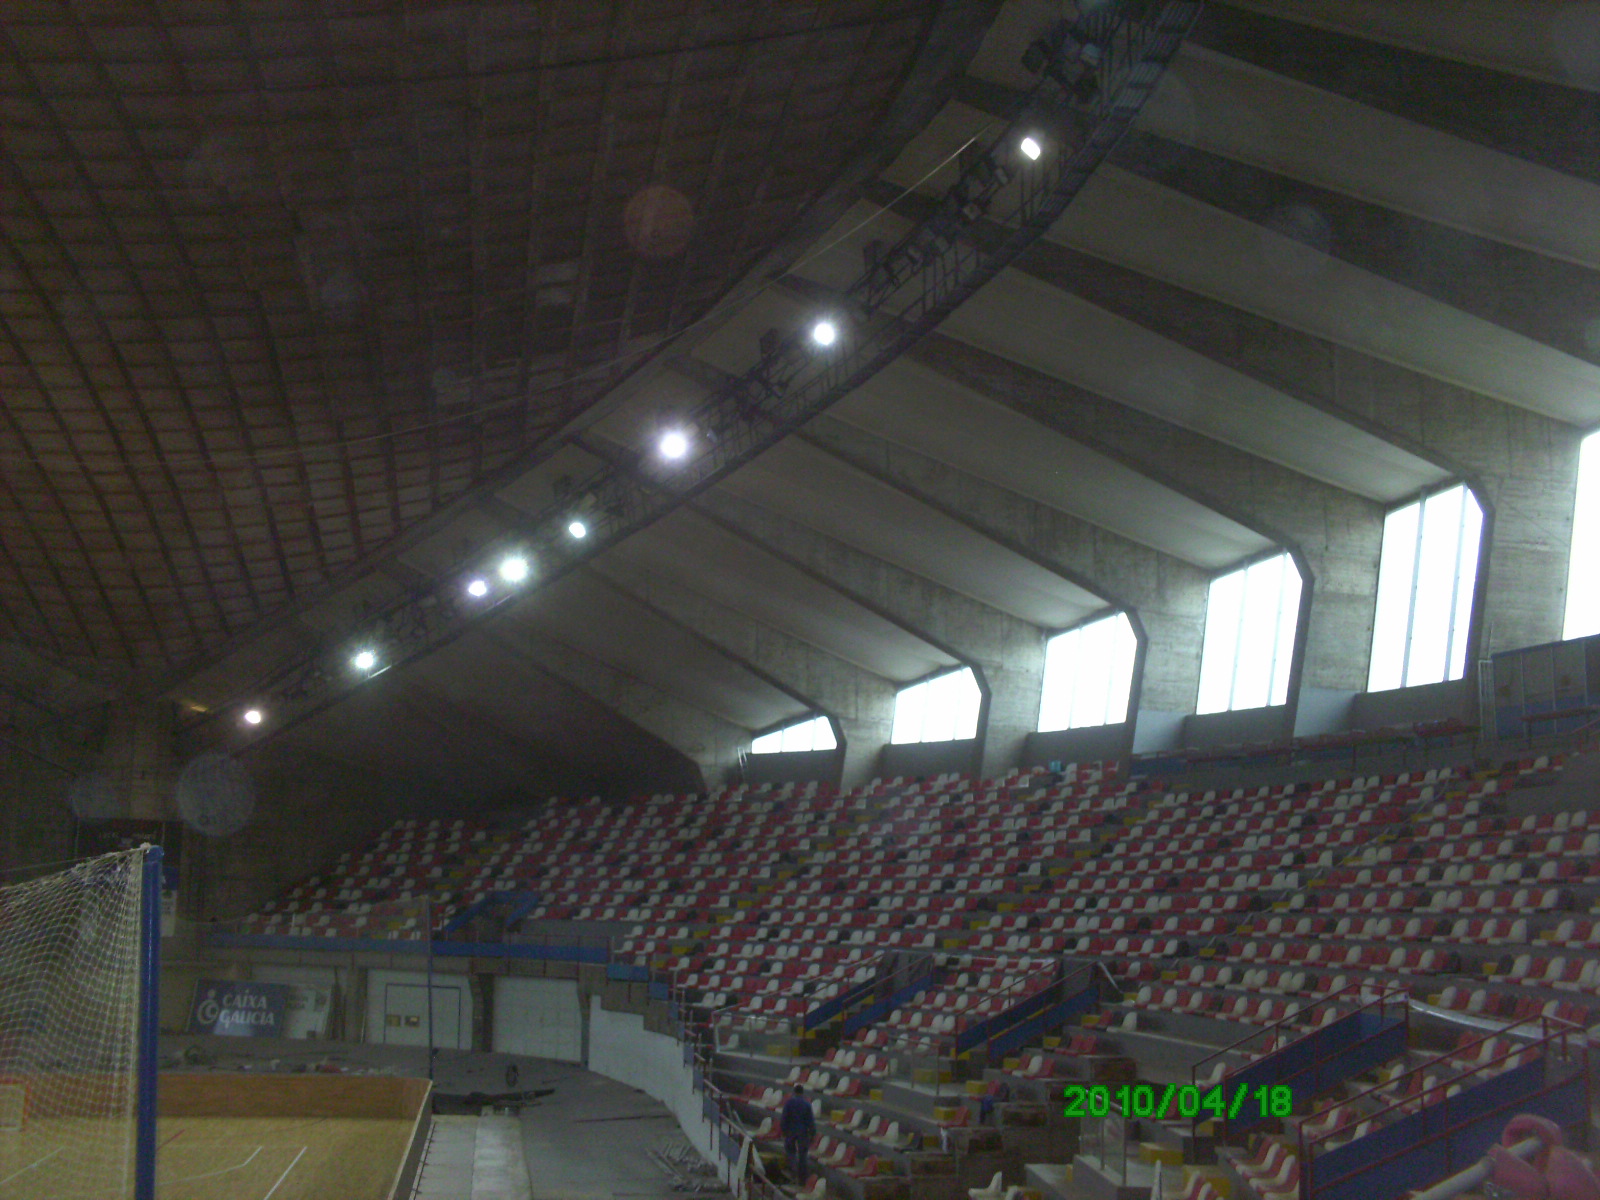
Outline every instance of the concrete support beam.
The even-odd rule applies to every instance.
[[[1364,199],[1136,130],[1119,146],[1111,161],[1121,168],[1253,223],[1299,240],[1311,248],[1580,359],[1600,364],[1600,344],[1591,323],[1600,306],[1600,271],[1376,204]]]
[[[1365,686],[1382,526],[1382,508],[1375,503],[1246,452],[1120,404],[971,345],[934,334],[913,353],[920,362],[973,388],[1000,399],[1046,426],[1124,462],[1259,532],[1295,555],[1303,576],[1302,624],[1296,652],[1299,669],[1291,675],[1291,701],[1299,686],[1356,692]]]
[[[1044,632],[1037,626],[1001,612],[745,500],[738,499],[718,489],[699,502],[696,508],[773,546],[782,546],[784,556],[836,581],[843,590],[925,634],[927,641],[946,650],[972,669],[987,699],[979,730],[980,760],[971,764],[974,774],[998,775],[1019,759],[1025,737],[1036,725],[1042,685]]]
[[[754,665],[775,683],[836,720],[845,739],[844,786],[857,786],[873,776],[879,749],[890,739],[897,684],[658,575],[614,579],[640,601],[692,629],[724,652]],[[605,558],[594,568],[602,575],[608,574]]]
[[[1481,563],[1477,627],[1468,657],[1561,638],[1578,452],[1583,432],[1574,426],[1442,381],[1156,279],[1059,246],[1041,243],[1028,253],[1020,267],[1186,347],[1428,459],[1469,482],[1488,513]]]
[[[510,621],[482,633],[498,648],[521,657],[526,663],[573,686],[690,758],[700,767],[706,787],[718,787],[737,767],[739,756],[748,746],[751,732],[703,710],[681,698],[667,694],[654,685],[574,649],[525,622]]]
[[[999,486],[833,418],[823,417],[812,422],[801,436],[873,474],[961,517],[968,525],[1067,575],[1080,585],[1106,596],[1109,607],[1128,610],[1141,636],[1143,662],[1132,705],[1173,712],[1193,712],[1197,692],[1208,574],[1195,566]]]
[[[1471,63],[1405,49],[1395,44],[1344,35],[1314,25],[1210,3],[1190,36],[1189,42],[1440,130],[1573,175],[1600,181],[1600,117],[1591,95],[1581,90],[1519,77]],[[1494,102],[1467,102],[1469,97],[1494,96]],[[1442,18],[1461,24],[1454,13]]]

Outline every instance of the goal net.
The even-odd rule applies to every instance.
[[[142,971],[144,871],[160,869],[138,850],[86,860],[61,873],[0,887],[0,1196],[106,1199],[135,1195]]]

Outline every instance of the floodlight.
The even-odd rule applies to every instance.
[[[466,589],[468,595],[474,598],[483,598],[488,592],[489,586],[485,580],[481,578],[474,578],[467,584]]]
[[[1030,160],[1038,160],[1042,152],[1042,148],[1039,142],[1032,136],[1025,136],[1020,140],[1019,147],[1022,154]]]
[[[838,331],[836,324],[832,320],[823,319],[816,322],[811,331],[811,338],[816,345],[823,347],[829,347],[837,341]]]
[[[363,649],[355,654],[350,661],[357,670],[364,671],[369,671],[377,664],[377,657],[374,652],[368,649]]]
[[[661,435],[658,442],[658,450],[662,457],[671,460],[677,460],[685,457],[689,449],[689,438],[683,431],[676,429],[670,429]]]
[[[499,569],[500,576],[506,583],[517,583],[523,581],[529,573],[529,565],[527,559],[518,555],[509,555],[500,562]]]
[[[263,719],[263,713],[258,709],[253,708],[244,712],[243,719],[245,723],[253,726],[261,724]]]
[[[574,518],[567,524],[567,531],[570,537],[576,540],[581,540],[587,537],[589,532],[588,526],[582,519]]]

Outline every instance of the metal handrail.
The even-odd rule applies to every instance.
[[[1201,1067],[1227,1054],[1239,1052],[1246,1043],[1278,1030],[1294,1021],[1303,1019],[1305,1013],[1311,1012],[1326,1004],[1331,1004],[1352,992],[1362,993],[1369,985],[1358,982],[1349,984],[1328,996],[1317,998],[1300,1010],[1292,1017],[1285,1017],[1270,1025],[1259,1028],[1197,1061],[1191,1068],[1191,1080],[1198,1081]],[[1375,1006],[1383,1007],[1396,996],[1406,996],[1405,990],[1398,988],[1386,988],[1379,995],[1353,1008],[1345,1017],[1357,1014]],[[1315,1032],[1315,1028],[1307,1032]]]
[[[1424,1101],[1428,1092],[1446,1089],[1507,1060],[1542,1049],[1559,1040],[1563,1045],[1571,1030],[1580,1028],[1555,1018],[1543,1018],[1539,1021],[1566,1025],[1571,1028],[1545,1033],[1531,1045],[1519,1047],[1468,1067],[1445,1067],[1456,1072],[1446,1075],[1417,1096],[1403,1096],[1382,1106],[1369,1115],[1375,1121],[1389,1113],[1429,1107]],[[1346,1099],[1344,1103],[1353,1105],[1390,1087],[1398,1081],[1418,1076],[1426,1082],[1426,1073],[1436,1068],[1440,1059],[1409,1070]],[[1452,1057],[1457,1057],[1504,1035],[1498,1030],[1473,1040],[1453,1053]],[[1313,1151],[1318,1143],[1336,1135],[1337,1130],[1302,1140],[1302,1150]]]
[[[955,1010],[940,1015],[954,1016],[959,1026],[962,1017],[988,1000],[1007,995],[1019,989],[1042,974],[1050,973],[1058,976],[1051,983],[1061,983],[1063,962],[1057,958],[1005,986],[968,998],[968,1002]],[[954,1057],[957,1053],[956,1045],[960,1032],[958,1028],[955,1032],[934,1035],[930,1040],[937,1046],[948,1046],[948,1051],[935,1057]],[[1025,992],[1016,1003],[1021,1003],[1048,989],[1049,983],[1033,992]]]
[[[1302,1196],[1312,1197],[1316,1162],[1315,1145],[1338,1135],[1342,1131],[1336,1130],[1308,1140],[1302,1134],[1300,1149]],[[1421,1145],[1429,1145],[1451,1137],[1468,1122],[1458,1122],[1428,1137],[1398,1149],[1362,1165],[1356,1170],[1368,1170],[1406,1155]],[[1474,1121],[1525,1108],[1529,1099],[1549,1094],[1571,1082],[1570,1077],[1543,1086],[1528,1095],[1520,1096],[1474,1115]],[[1485,1062],[1437,1084],[1430,1091],[1441,1090],[1479,1073],[1507,1058],[1529,1053],[1529,1048],[1521,1048]],[[1556,1018],[1541,1018],[1553,1023],[1570,1027],[1549,1034],[1541,1044],[1547,1047],[1559,1039],[1565,1051],[1568,1034],[1578,1027]],[[1428,1091],[1417,1097],[1408,1097],[1403,1101],[1379,1110],[1366,1119],[1376,1120],[1409,1104],[1414,1100],[1425,1100]],[[1584,1109],[1588,1109],[1589,1074],[1586,1043],[1582,1055],[1583,1062],[1579,1074],[1585,1090]],[[1397,1077],[1402,1078],[1429,1069],[1432,1063]],[[1347,1102],[1353,1104],[1376,1089],[1369,1089]],[[1431,1105],[1420,1102],[1415,1111],[1419,1112]],[[1487,1037],[1469,1045],[1481,1045]],[[1343,1179],[1356,1172],[1346,1172]]]

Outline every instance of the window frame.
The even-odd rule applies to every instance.
[[[1305,579],[1292,551],[1277,549],[1264,552],[1213,576],[1208,582],[1206,614],[1201,640],[1201,661],[1196,700],[1196,715],[1210,715],[1285,706],[1288,702],[1294,675],[1296,647],[1301,637],[1301,626],[1306,592]],[[1278,613],[1273,628],[1272,650],[1268,658],[1265,704],[1239,704],[1241,647],[1251,600],[1249,573],[1270,563],[1283,563],[1285,572],[1293,571],[1294,585],[1293,603],[1287,606],[1283,603],[1288,575],[1281,575],[1278,587]],[[1214,677],[1206,670],[1212,639],[1212,620],[1215,610],[1216,588],[1238,578],[1240,591],[1232,630],[1223,633],[1231,638],[1231,665],[1227,677],[1227,704],[1223,707],[1206,707],[1208,679]],[[1277,698],[1281,664],[1283,697]],[[1289,628],[1288,645],[1283,644],[1287,624]],[[1291,625],[1288,616],[1292,611]]]
[[[1115,610],[1092,617],[1060,630],[1046,638],[1040,706],[1035,733],[1056,733],[1084,729],[1104,728],[1127,723],[1131,718],[1144,645],[1134,621],[1127,610]],[[1119,621],[1126,631],[1131,651],[1127,661],[1126,685],[1123,689],[1122,713],[1120,717],[1092,723],[1072,724],[1072,715],[1079,707],[1079,691],[1075,677],[1065,707],[1069,715],[1067,724],[1046,726],[1045,717],[1051,698],[1051,652],[1063,639],[1076,635],[1080,637],[1087,631],[1102,625]],[[1116,685],[1115,676],[1119,647],[1113,641],[1105,689],[1107,700],[1104,710],[1109,718],[1112,708],[1110,701]]]
[[[952,667],[942,668],[896,688],[894,711],[891,722],[889,745],[936,744],[949,741],[968,741],[977,739],[981,735],[986,719],[989,696],[975,669],[969,664],[961,663]],[[900,708],[903,695],[914,690],[929,688],[943,679],[964,675],[969,677],[979,700],[972,715],[973,733],[949,738],[932,738],[922,737],[902,741],[896,738],[901,723]],[[919,719],[920,728],[925,731],[927,727],[926,693],[923,695],[923,711]]]
[[[754,735],[746,754],[762,756],[791,753],[836,753],[844,741],[837,723],[830,714],[818,712],[810,716],[788,721],[766,729]],[[833,742],[832,746],[819,748],[814,745],[807,750],[785,750],[781,748],[774,750],[757,750],[755,744],[769,737],[780,737],[790,731],[820,725],[826,727]]]
[[[1458,479],[1420,491],[1384,514],[1384,543],[1374,588],[1375,603],[1366,692],[1376,693],[1457,681],[1465,677],[1472,647],[1479,586],[1483,564],[1483,533],[1489,517],[1480,498],[1467,480]],[[1417,666],[1413,653],[1417,643],[1419,597],[1425,595],[1427,548],[1429,503],[1456,493],[1462,495],[1455,521],[1447,606],[1445,611],[1442,673],[1436,678],[1430,669],[1426,678],[1412,678]],[[1385,601],[1398,593],[1394,586],[1385,587],[1389,524],[1412,509],[1416,512],[1409,563],[1405,565],[1406,605],[1401,637],[1392,637],[1396,628],[1385,614]],[[1392,636],[1383,638],[1386,651],[1399,654],[1398,682],[1388,682],[1391,672],[1378,679],[1380,636],[1387,632]],[[1477,513],[1473,525],[1470,587],[1464,591],[1469,501]],[[1434,623],[1438,613],[1423,613],[1423,626]]]

